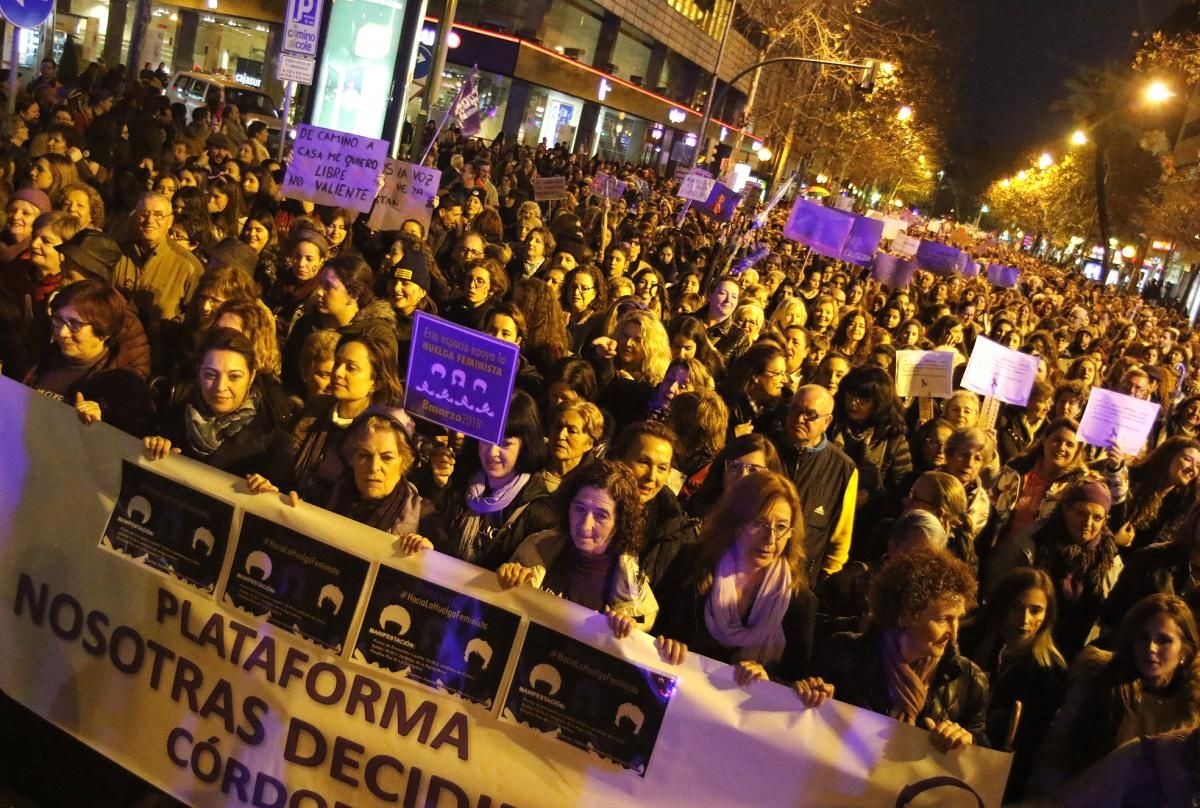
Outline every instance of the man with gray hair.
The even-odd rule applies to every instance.
[[[894,521],[888,536],[888,556],[893,557],[907,553],[919,548],[927,546],[940,550],[946,550],[948,543],[948,536],[939,519],[933,514],[924,510],[916,509],[904,513]]]
[[[849,556],[857,497],[858,472],[854,462],[824,435],[833,418],[834,400],[829,391],[820,385],[806,385],[797,390],[789,405],[782,433],[775,441],[787,474],[796,486],[803,507],[805,526],[805,553],[809,563],[810,582],[813,586],[842,568]]]

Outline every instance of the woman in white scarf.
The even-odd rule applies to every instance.
[[[662,608],[657,628],[663,635],[659,645],[665,659],[680,660],[687,648],[735,665],[735,679],[741,685],[771,677],[789,680],[805,671],[811,649],[816,599],[807,586],[803,546],[803,517],[796,489],[784,475],[762,471],[740,478],[728,489],[709,514],[696,545],[681,551],[663,578],[658,590]],[[619,637],[622,627],[611,621]]]

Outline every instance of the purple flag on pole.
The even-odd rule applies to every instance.
[[[463,83],[456,98],[451,107],[450,113],[452,117],[456,119],[461,127],[463,135],[469,137],[478,134],[480,127],[480,98],[478,86],[478,70],[475,66]]]
[[[920,267],[937,275],[947,275],[961,274],[967,261],[967,256],[959,249],[935,241],[922,240],[919,244],[915,259]]]
[[[696,210],[717,220],[723,222],[731,221],[737,208],[742,200],[741,196],[736,193],[724,183],[715,182],[706,201],[694,203]]]
[[[994,263],[990,263],[987,268],[986,278],[991,284],[999,287],[1010,288],[1015,287],[1018,281],[1019,271],[1017,268]]]
[[[865,216],[855,215],[851,231],[841,255],[842,260],[862,266],[869,266],[877,251],[884,227],[884,221],[869,218]]]
[[[806,245],[819,254],[832,258],[840,259],[854,224],[854,217],[848,214],[827,208],[799,197],[795,203],[784,228],[784,236]]]
[[[916,262],[887,253],[880,253],[875,254],[872,271],[870,277],[880,283],[896,288],[907,287],[918,268]]]

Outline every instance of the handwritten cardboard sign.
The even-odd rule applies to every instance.
[[[915,256],[921,243],[920,239],[909,236],[905,233],[898,233],[892,237],[891,251],[906,258],[911,258]]]
[[[383,174],[385,179],[383,187],[376,198],[368,223],[369,227],[380,231],[398,230],[407,219],[418,220],[427,231],[431,221],[435,200],[440,183],[441,171],[434,169],[387,158]]]
[[[378,180],[385,167],[388,150],[388,141],[303,124],[298,127],[296,139],[283,185],[283,195],[288,198],[300,199],[319,204],[353,209],[365,214],[370,210],[378,189]]]
[[[566,176],[539,177],[532,179],[535,201],[555,201],[564,199],[566,195]]]
[[[1013,350],[981,336],[976,339],[961,385],[964,388],[1009,404],[1021,406],[1027,404],[1030,391],[1036,379],[1039,362],[1039,357]]]
[[[1103,448],[1115,447],[1131,457],[1139,454],[1145,446],[1160,410],[1160,405],[1097,387],[1093,387],[1079,425],[1078,436],[1080,440],[1091,445]]]

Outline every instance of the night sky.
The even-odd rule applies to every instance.
[[[1180,0],[966,0],[978,4],[980,17],[977,32],[958,92],[959,125],[948,134],[952,161],[951,173],[957,176],[965,196],[976,193],[1030,150],[1062,144],[1072,128],[1069,113],[1051,112],[1050,107],[1067,94],[1063,84],[1081,65],[1099,65],[1114,61],[1128,65],[1142,37],[1159,27],[1180,4]]]

